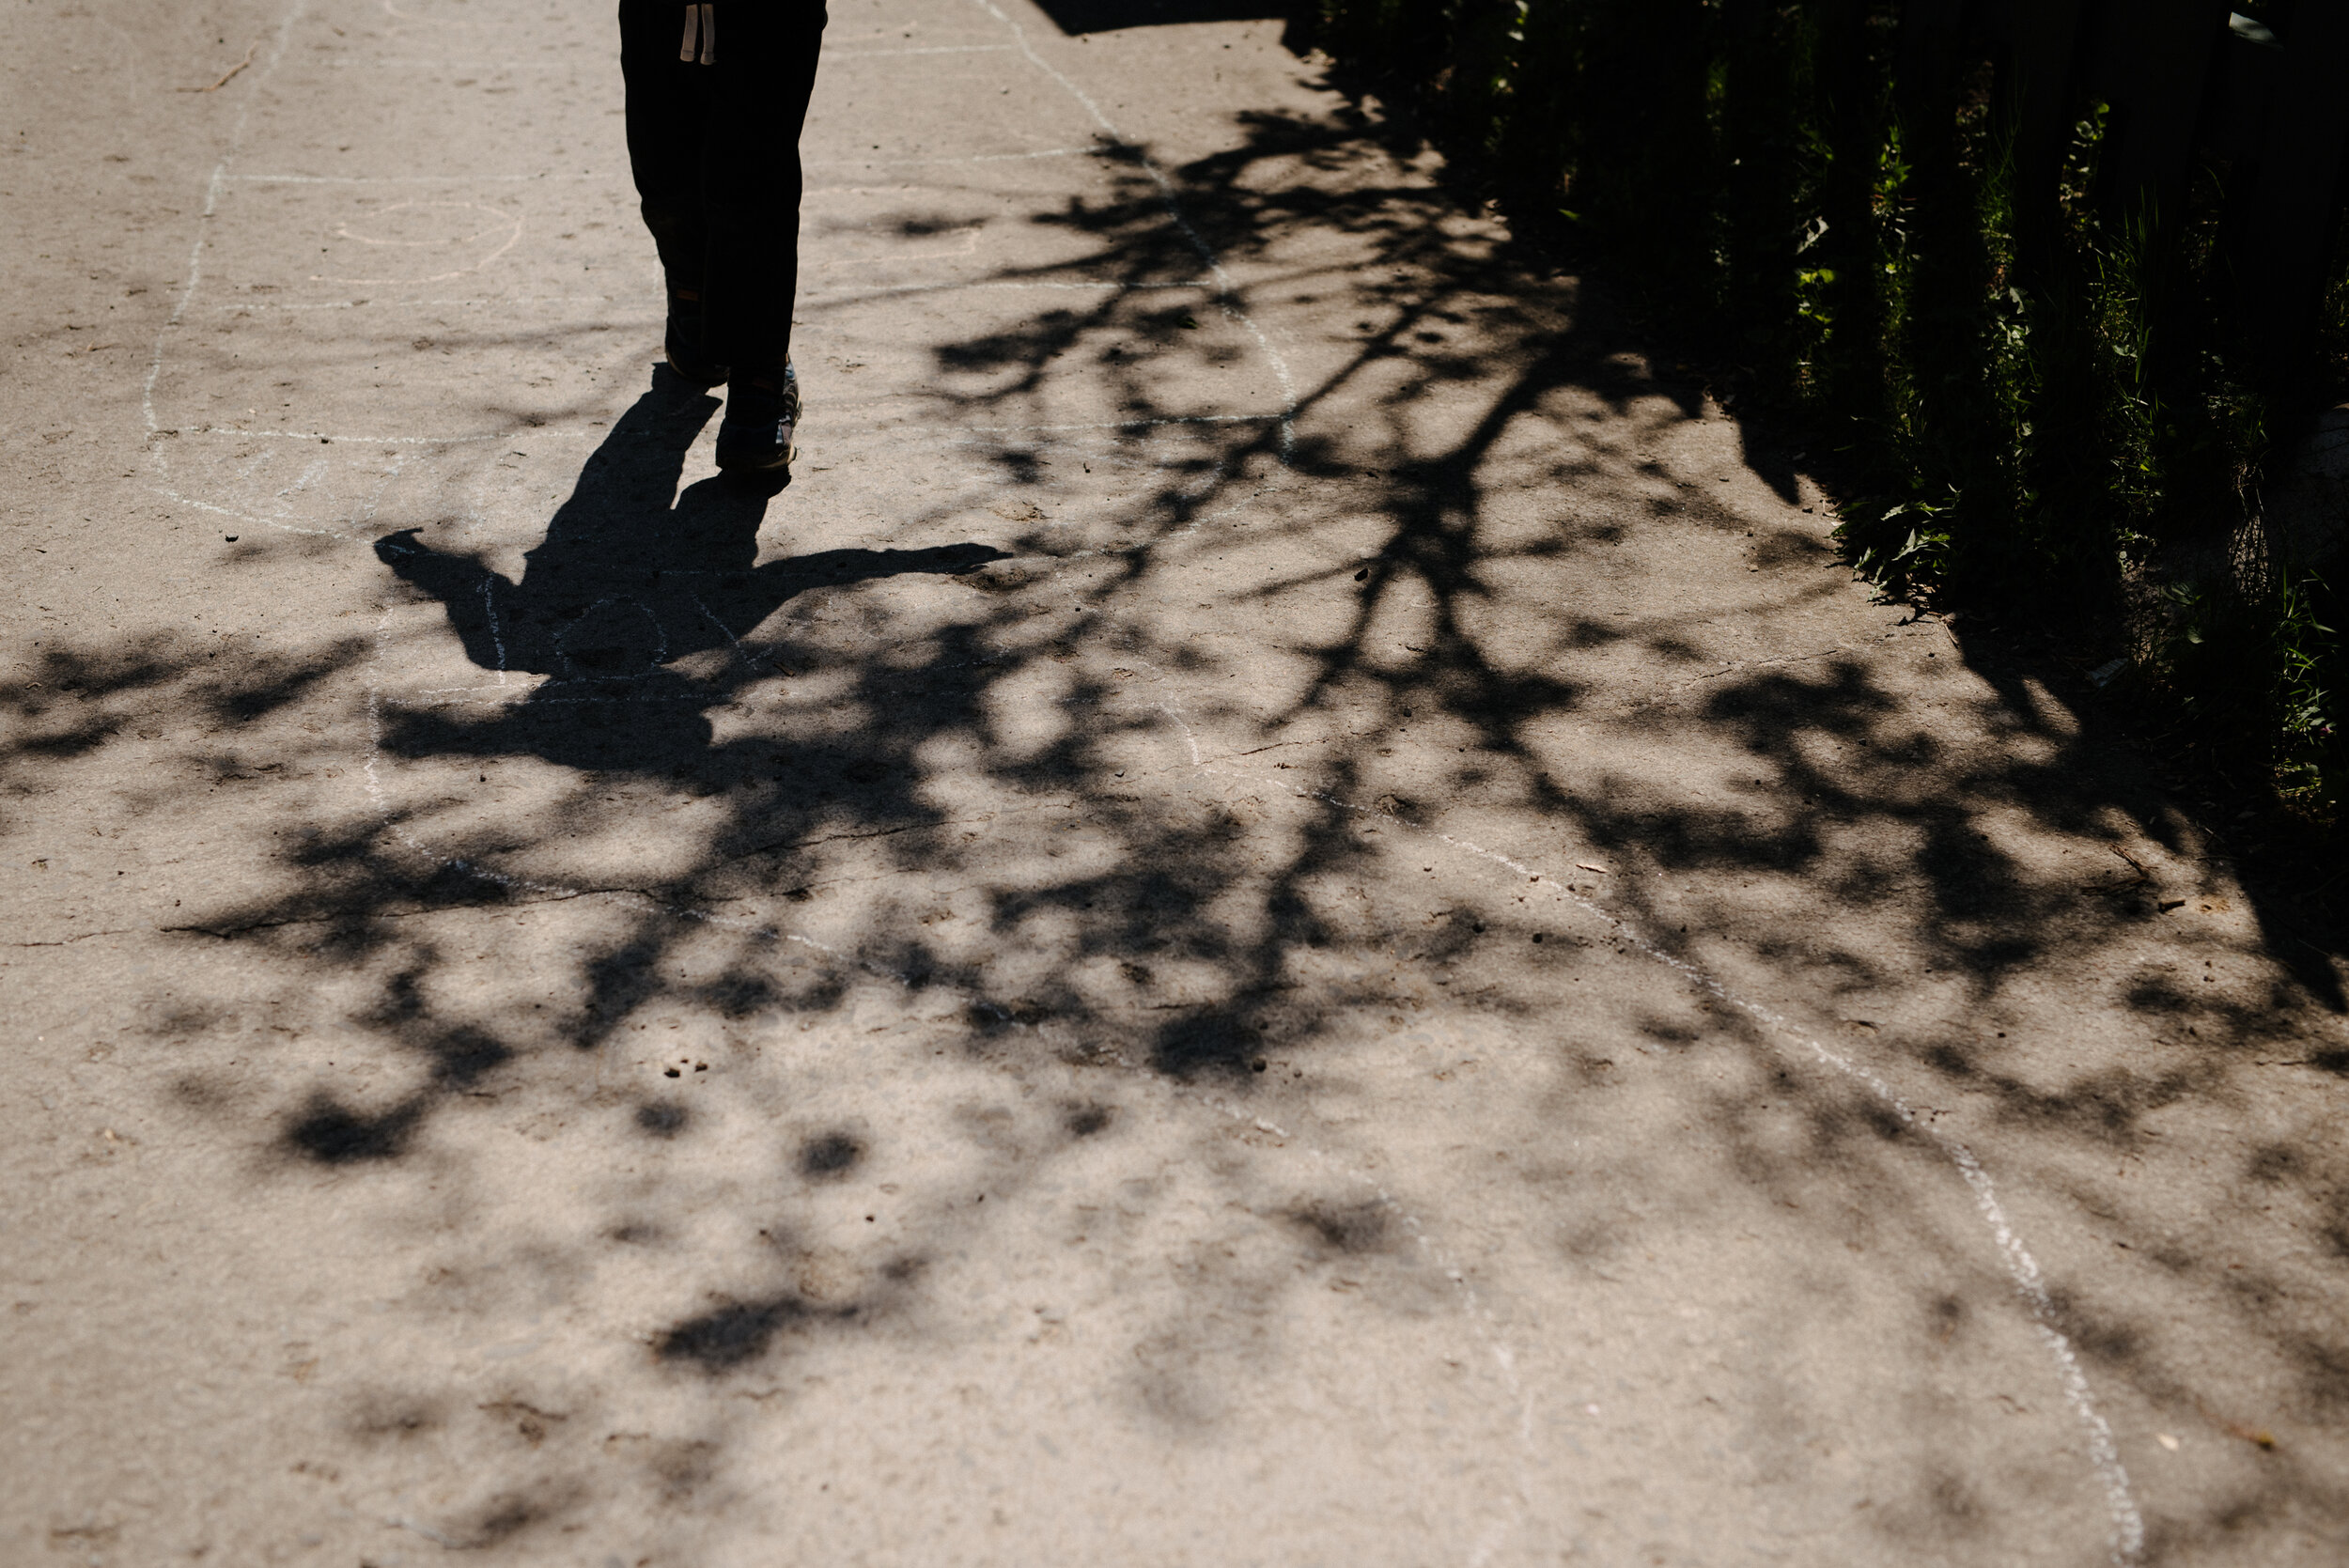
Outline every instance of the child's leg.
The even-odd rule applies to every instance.
[[[669,295],[669,349],[673,360],[707,360],[702,305],[709,244],[704,199],[703,159],[711,69],[680,59],[681,0],[620,0],[621,61],[626,90],[626,135],[642,215],[656,242]],[[706,379],[723,379],[722,370]]]
[[[745,378],[778,379],[787,357],[796,280],[801,173],[798,144],[815,78],[825,17],[822,0],[721,0],[715,7],[719,40],[714,64],[705,74],[716,78],[702,167],[703,210],[708,213],[708,246],[704,280],[708,341],[714,357],[735,366],[738,389]]]

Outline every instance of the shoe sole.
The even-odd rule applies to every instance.
[[[778,458],[766,460],[754,461],[738,458],[730,462],[722,460],[717,465],[724,472],[771,473],[787,470],[796,459],[798,447],[793,445],[785,449]]]

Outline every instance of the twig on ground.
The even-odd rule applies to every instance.
[[[2270,1432],[2214,1413],[2205,1406],[2201,1406],[2201,1413],[2224,1434],[2266,1451],[2273,1451],[2277,1446],[2277,1441]]]
[[[189,93],[209,93],[218,91],[251,64],[260,40],[257,39],[248,48],[242,59],[210,85],[201,87],[182,87],[175,90]]]

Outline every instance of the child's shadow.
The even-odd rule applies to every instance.
[[[725,692],[664,667],[692,653],[733,646],[801,590],[907,573],[959,574],[1004,553],[976,543],[911,551],[833,550],[754,566],[767,493],[720,477],[677,489],[687,453],[719,403],[662,367],[594,454],[516,583],[467,557],[430,551],[410,528],[378,540],[376,552],[400,578],[440,600],[470,660],[485,669],[548,675],[522,706],[486,728],[416,717],[387,739],[409,754],[533,753],[577,766],[671,768],[707,749],[712,731],[699,709],[723,700]]]

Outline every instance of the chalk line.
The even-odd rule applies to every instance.
[[[1158,707],[1178,725],[1193,765],[1204,772],[1271,784],[1299,798],[1320,801],[1341,811],[1380,818],[1503,868],[1606,925],[1627,951],[1665,966],[1701,987],[1723,1005],[1735,1008],[1800,1046],[1825,1066],[1862,1087],[1946,1157],[1961,1175],[1992,1238],[2002,1270],[2030,1312],[2035,1329],[2056,1368],[2065,1400],[2085,1433],[2090,1463],[2105,1493],[2109,1520],[2110,1560],[2122,1568],[2141,1560],[2145,1527],[2108,1423],[2099,1410],[2034,1257],[2014,1229],[1988,1173],[1969,1148],[1921,1119],[1906,1100],[1875,1072],[1828,1047],[1775,1010],[1734,992],[1713,973],[1660,947],[1627,920],[1573,890],[1556,876],[1468,839],[1437,831],[1389,811],[1265,777],[1261,772],[1227,769],[1206,760],[1190,724],[1174,706],[1161,702]]]
[[[990,0],[973,1],[1010,31],[1019,51],[1031,64],[1055,81],[1083,108],[1123,154],[1131,158],[1149,175],[1171,219],[1218,284],[1220,308],[1251,334],[1273,367],[1283,392],[1284,407],[1279,428],[1280,454],[1284,464],[1294,451],[1294,416],[1299,400],[1291,368],[1246,308],[1238,290],[1212,246],[1190,221],[1171,180],[1139,145],[1130,143],[1084,89],[1036,53],[1022,27]]]

